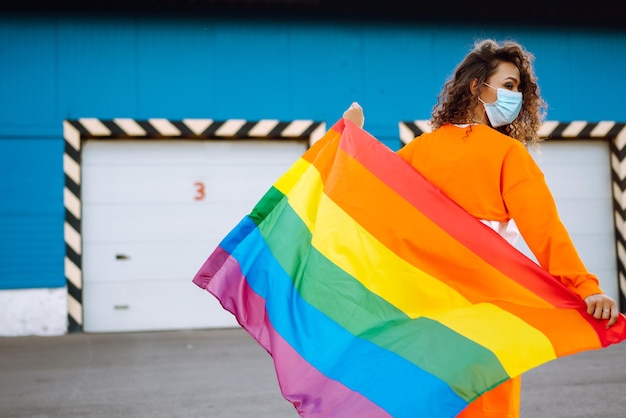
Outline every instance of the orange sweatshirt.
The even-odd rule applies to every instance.
[[[583,299],[592,294],[602,293],[596,276],[588,272],[558,214],[553,197],[546,183],[542,172],[528,151],[522,143],[485,125],[473,125],[469,127],[460,127],[453,125],[446,125],[430,133],[424,133],[399,150],[398,154],[450,198],[471,214],[480,219],[502,221],[514,220],[523,238],[541,266]]]
[[[587,272],[575,248],[567,231],[559,218],[554,200],[541,171],[526,148],[518,141],[484,125],[474,125],[470,128],[446,125],[430,133],[423,134],[398,151],[399,155],[419,171],[423,176],[464,209],[479,219],[499,221],[514,219],[522,236],[542,267],[548,271],[583,299],[590,294],[601,293],[597,277]],[[457,418],[520,418],[521,377],[516,377],[483,394],[468,406]]]

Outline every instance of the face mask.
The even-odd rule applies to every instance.
[[[497,100],[493,103],[485,103],[482,99],[478,98],[483,104],[488,118],[493,128],[509,124],[515,120],[519,114],[522,106],[522,92],[516,92],[501,88],[495,88],[486,83],[483,84],[497,91]]]

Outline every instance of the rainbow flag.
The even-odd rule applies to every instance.
[[[303,417],[454,417],[478,396],[505,381],[555,358],[618,343],[626,337],[626,319],[622,314],[617,324],[606,330],[606,321],[595,320],[586,313],[585,304],[562,284],[441,193],[407,163],[365,131],[341,119],[272,186],[254,208],[220,243],[193,279],[197,285],[211,292],[272,357],[282,393]]]

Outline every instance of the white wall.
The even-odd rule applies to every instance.
[[[5,290],[0,292],[0,336],[26,336],[30,335],[45,336],[61,335],[67,333],[67,288]]]

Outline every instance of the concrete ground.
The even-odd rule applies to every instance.
[[[0,418],[72,418],[76,417],[109,418],[209,417],[214,418],[297,418],[296,410],[280,396],[270,356],[241,329],[106,334],[71,334],[55,337],[0,337]],[[559,359],[528,372],[523,379],[522,418],[570,418],[583,417],[626,418],[626,342],[602,350],[587,352]]]

